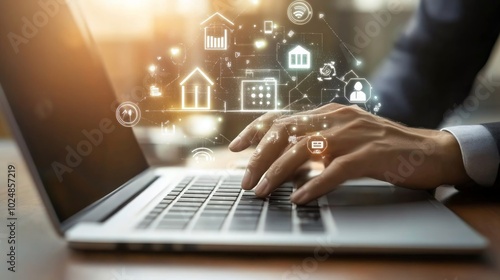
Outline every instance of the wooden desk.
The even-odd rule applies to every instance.
[[[56,235],[48,220],[32,181],[15,145],[11,142],[0,142],[0,279],[40,279],[125,280],[190,279],[359,279],[427,279],[451,280],[474,279],[500,279],[500,199],[494,199],[483,194],[474,195],[459,193],[449,188],[439,188],[436,196],[461,217],[491,241],[491,247],[483,256],[471,258],[411,256],[404,257],[390,256],[332,256],[311,269],[309,273],[291,275],[287,278],[285,273],[292,270],[295,266],[307,265],[307,258],[313,257],[313,253],[297,255],[281,254],[248,254],[244,255],[228,254],[188,254],[98,253],[76,252],[67,248],[65,241]],[[17,233],[18,246],[17,259],[17,273],[12,273],[6,270],[7,239],[6,216],[6,198],[5,177],[8,163],[14,163],[17,167],[18,180],[17,195],[19,202],[18,212],[19,222]]]

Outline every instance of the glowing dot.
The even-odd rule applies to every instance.
[[[303,117],[302,119],[303,121],[307,121],[309,119],[307,117]]]
[[[357,66],[361,65],[362,63],[362,61],[357,60],[356,62]]]
[[[224,120],[220,117],[219,119],[218,117],[218,121],[221,122]]]
[[[259,98],[263,98],[263,94],[259,94]]]
[[[173,56],[176,56],[180,53],[180,49],[178,48],[171,48],[171,49],[170,51]]]
[[[292,130],[295,131],[298,129],[296,127],[292,127]]]
[[[263,40],[259,40],[255,41],[255,46],[257,49],[261,49],[267,46],[267,42]]]
[[[257,5],[258,5],[260,1],[258,0],[251,0],[252,4]]]
[[[272,103],[269,101],[267,101],[267,105],[270,105]]]
[[[308,98],[308,95],[304,94],[303,98],[304,96],[304,98]]]
[[[324,124],[323,127],[326,128],[327,128],[327,124]]]
[[[296,152],[296,150],[291,151],[295,154]]]
[[[148,72],[154,73],[156,71],[157,67],[154,65],[150,65],[148,69],[150,71]]]
[[[271,98],[271,94],[267,94],[266,96],[267,98]]]
[[[254,98],[256,97],[256,94],[251,94],[251,97]]]

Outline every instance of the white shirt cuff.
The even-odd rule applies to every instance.
[[[464,166],[467,174],[474,182],[482,186],[488,187],[494,184],[497,176],[498,168],[500,161],[500,155],[494,138],[488,130],[483,125],[470,125],[466,126],[460,126],[444,128],[442,130],[450,133],[458,140],[462,154]]]

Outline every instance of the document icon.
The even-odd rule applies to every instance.
[[[324,149],[325,144],[324,141],[312,141],[311,145],[313,149]]]

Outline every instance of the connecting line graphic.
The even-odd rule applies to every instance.
[[[348,47],[346,43],[342,40],[331,26],[326,20],[327,19],[323,18],[322,19],[324,22],[329,28],[332,32],[346,49],[348,52],[354,59],[358,65],[361,64],[361,61],[359,61]]]
[[[278,56],[279,56],[279,54],[278,50],[280,46],[280,44],[277,44],[276,47],[276,61],[278,64],[282,69],[288,76],[291,80],[292,78],[292,76],[290,74],[281,63]]]

